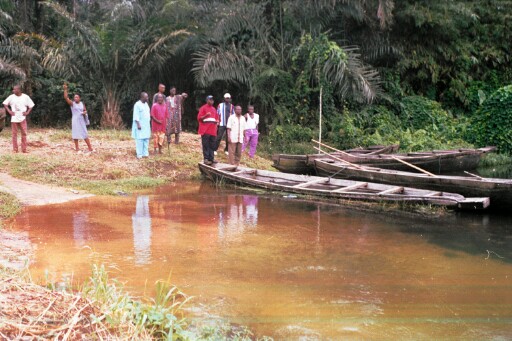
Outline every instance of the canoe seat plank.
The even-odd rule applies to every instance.
[[[362,182],[354,185],[348,186],[334,190],[331,192],[339,193],[346,192],[357,189],[361,188],[365,188],[369,185],[368,184],[367,182]]]
[[[487,196],[482,198],[466,198],[462,201],[458,203],[458,208],[463,209],[479,210],[487,208],[490,204],[490,200]]]
[[[432,197],[441,196],[443,195],[443,192],[433,192],[424,196],[428,197]]]
[[[228,170],[235,171],[237,168],[237,166],[229,166],[227,167],[213,167],[216,169],[222,171],[230,171]]]
[[[401,186],[397,186],[377,193],[379,195],[383,195],[399,193],[403,193],[404,189],[405,188]]]
[[[314,184],[323,183],[327,183],[331,180],[328,178],[320,178],[322,179],[318,179],[295,185],[292,187],[298,188],[302,188],[307,187]]]

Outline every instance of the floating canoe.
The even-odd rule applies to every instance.
[[[388,169],[404,171],[413,171],[413,168],[396,159],[401,160],[435,174],[447,173],[475,169],[478,165],[483,154],[489,152],[494,151],[496,147],[484,147],[486,148],[474,149],[442,150],[427,152],[413,152],[405,154],[367,154],[339,153],[335,154],[336,157],[354,164],[366,165],[374,167]],[[308,158],[307,164],[311,166],[318,157]]]
[[[441,175],[431,176],[427,174],[383,169],[358,165],[352,166],[339,161],[332,160],[329,158],[318,158],[314,162],[317,173],[321,176],[332,176],[339,178],[363,181],[369,181],[398,186],[412,186],[419,188],[437,191],[443,191],[459,193],[467,197],[489,197],[493,209],[512,208],[512,179],[505,179],[485,178],[474,176],[457,176]]]
[[[419,204],[428,204],[444,206],[462,209],[483,209],[489,206],[489,198],[467,198],[458,194],[417,189],[399,186],[394,186],[372,183],[313,176],[297,175],[239,167],[219,163],[213,166],[199,163],[200,172],[215,183],[228,182],[246,186],[261,188],[268,190],[280,191],[305,195],[309,195],[338,200],[372,201],[377,202],[403,202]]]
[[[315,174],[314,165],[312,161],[316,158],[326,156],[323,154],[297,155],[285,154],[276,154],[272,156],[273,163],[273,167],[281,171],[282,172],[296,174]],[[365,149],[363,148],[356,148],[344,151],[346,153],[357,155],[376,155],[390,153],[394,153],[399,149],[399,145],[382,146],[371,146]],[[336,157],[340,156],[340,153],[331,153]]]

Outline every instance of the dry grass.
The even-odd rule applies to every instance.
[[[9,274],[4,272],[0,277],[0,333],[0,337],[7,340],[42,339],[76,340],[83,339],[118,339],[117,335],[112,334],[108,327],[97,321],[92,317],[101,315],[91,302],[79,296],[61,292],[52,291],[41,286],[33,284],[15,272]]]
[[[155,186],[174,181],[195,179],[199,177],[197,162],[202,160],[201,138],[196,134],[182,133],[180,145],[171,144],[169,149],[165,148],[163,155],[150,155],[149,159],[137,160],[133,141],[128,130],[90,130],[91,141],[96,152],[91,154],[75,153],[69,130],[55,129],[31,129],[29,133],[29,154],[11,154],[10,133],[3,132],[0,136],[0,171],[8,173],[15,177],[36,182],[76,188],[98,194],[114,194],[120,191],[129,192]],[[241,163],[246,166],[267,169],[271,169],[271,161],[257,156],[250,160],[245,154]],[[219,153],[219,161],[227,163],[227,158],[223,153]],[[85,145],[82,141],[80,145],[85,151]]]

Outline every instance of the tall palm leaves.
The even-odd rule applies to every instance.
[[[137,0],[130,1],[123,0],[110,3],[110,20],[96,29],[81,22],[68,13],[66,9],[57,3],[48,1],[42,3],[60,17],[69,26],[71,33],[61,39],[62,47],[45,56],[46,65],[66,77],[86,77],[92,81],[96,81],[103,101],[103,114],[101,122],[103,126],[118,128],[122,123],[120,115],[120,105],[122,95],[147,81],[146,76],[151,70],[160,68],[168,60],[180,38],[188,34],[186,30],[180,30],[163,33],[159,27],[152,26],[149,22],[150,18],[157,13],[153,7],[144,8]]]
[[[253,91],[253,81],[268,69],[273,69],[279,64],[284,71],[290,71],[292,49],[285,48],[286,41],[291,45],[297,46],[304,30],[314,24],[317,31],[322,29],[322,19],[318,28],[317,18],[333,18],[341,6],[352,11],[350,15],[361,19],[365,16],[362,2],[354,0],[310,0],[300,2],[290,1],[278,1],[278,5],[282,6],[288,21],[299,12],[302,14],[298,16],[302,22],[291,25],[294,31],[281,32],[277,24],[283,20],[280,13],[269,11],[268,8],[274,6],[277,1],[264,1],[257,4],[247,2],[238,2],[236,7],[231,3],[226,5],[226,12],[218,11],[220,18],[198,43],[198,47],[194,57],[194,67],[192,71],[199,86],[205,87],[215,81],[237,82],[245,85]],[[342,98],[348,96],[371,101],[379,94],[378,77],[376,72],[363,64],[357,49],[353,47],[340,47],[335,51],[330,51],[330,58],[320,58],[316,62],[320,64],[315,66],[322,74],[322,78],[334,86]],[[348,58],[340,59],[340,54],[344,55]],[[255,94],[268,98],[267,94]]]

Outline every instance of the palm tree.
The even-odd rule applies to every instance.
[[[85,77],[99,85],[103,109],[101,124],[104,127],[120,128],[123,124],[120,112],[122,98],[125,93],[137,88],[142,89],[151,70],[158,69],[170,58],[178,43],[188,32],[184,30],[165,32],[155,25],[151,25],[152,16],[158,15],[159,8],[153,6],[143,7],[139,1],[114,1],[103,5],[102,11],[110,14],[110,18],[99,27],[94,28],[85,23],[78,20],[59,4],[52,2],[43,2],[44,6],[56,13],[67,25],[73,32],[61,40],[62,47],[46,55],[45,66],[60,73],[63,77],[70,78]]]

